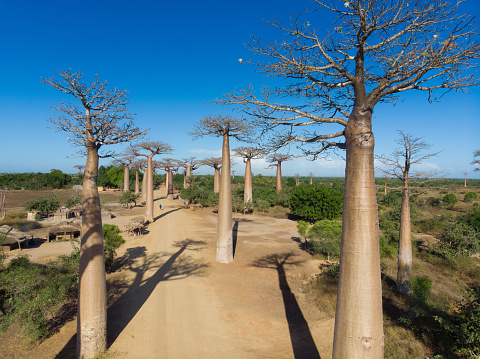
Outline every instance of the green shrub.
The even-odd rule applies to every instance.
[[[389,236],[381,235],[379,241],[380,239],[380,254],[382,258],[387,257],[393,257],[398,251],[398,244],[397,237],[396,235],[392,236]]]
[[[477,199],[478,199],[478,194],[475,192],[467,192],[464,197],[465,202],[471,202]]]
[[[300,236],[304,238],[305,242],[307,241],[308,237],[308,233],[309,225],[307,222],[300,220],[297,224],[297,231]]]
[[[480,288],[473,288],[465,292],[464,299],[459,309],[459,314],[455,317],[455,322],[457,325],[457,337],[455,345],[455,351],[457,355],[470,358],[477,358],[480,354]]]
[[[428,197],[426,201],[429,206],[436,208],[441,208],[442,204],[442,203],[441,199],[432,197]]]
[[[82,202],[82,197],[80,196],[74,196],[72,197],[67,199],[65,203],[65,207],[70,208]]]
[[[340,255],[340,246],[341,242],[342,226],[341,222],[334,221],[330,220],[322,220],[316,222],[308,231],[308,237],[312,239],[313,247],[315,253],[320,253],[324,254],[328,256],[339,257]]]
[[[25,210],[30,211],[38,211],[42,213],[48,214],[53,212],[57,210],[60,206],[57,196],[54,193],[49,195],[45,196],[29,202],[25,204]]]
[[[442,200],[445,205],[449,208],[453,208],[454,205],[458,202],[458,198],[452,193],[447,193],[443,198]]]
[[[107,272],[111,272],[114,266],[114,260],[116,256],[116,251],[121,245],[125,243],[125,241],[122,236],[118,235],[121,231],[118,226],[110,224],[103,224],[102,228],[103,230],[104,245],[105,261],[105,267]]]
[[[334,280],[334,281],[338,282],[339,278],[340,267],[339,263],[334,263],[336,264],[331,265],[326,268],[322,270],[323,275]]]
[[[76,297],[79,259],[79,251],[77,247],[70,255],[60,257],[56,260],[43,265],[30,262],[28,255],[21,255],[11,261],[8,267],[0,272],[0,301],[3,305],[4,315],[0,324],[0,331],[4,332],[9,326],[15,323],[21,326],[23,334],[33,341],[39,340],[48,336],[52,327],[56,324],[54,319],[61,309],[66,300],[72,300]]]
[[[128,206],[133,207],[133,205],[136,205],[136,201],[137,201],[141,194],[139,193],[135,193],[129,190],[127,191],[123,191],[120,197],[119,201],[122,205],[127,207]]]
[[[439,243],[432,248],[437,253],[443,256],[471,255],[480,252],[480,233],[467,224],[459,222],[448,225],[439,237]]]
[[[479,231],[480,231],[480,208],[478,207],[474,207],[471,212],[466,216],[468,225],[472,227],[474,230]]]
[[[343,208],[343,196],[342,192],[328,187],[310,186],[306,187],[298,186],[291,192],[290,199],[290,208],[293,215],[310,220],[334,219],[342,215]]]
[[[289,177],[287,179],[286,185],[287,183],[287,186],[292,187],[296,186],[296,183],[295,178]]]
[[[426,276],[414,276],[409,280],[407,281],[408,285],[411,290],[413,296],[417,299],[423,301],[427,299],[430,294],[432,286],[432,281]]]
[[[392,190],[385,195],[380,202],[385,205],[394,206],[400,204],[402,196],[402,191]]]

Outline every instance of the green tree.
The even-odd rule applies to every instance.
[[[306,219],[316,221],[324,219],[335,219],[342,215],[343,199],[342,192],[326,187],[316,185],[307,187],[299,186],[293,189],[290,196],[290,208],[292,214]]]

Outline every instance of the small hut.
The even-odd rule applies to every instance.
[[[28,246],[29,242],[33,241],[33,235],[27,232],[22,232],[7,225],[2,225],[4,226],[0,226],[0,233],[5,235],[5,239],[2,244],[2,249],[5,251],[10,251],[17,248],[21,249],[21,245],[25,245]]]
[[[80,237],[81,232],[80,228],[71,225],[65,224],[61,225],[55,226],[49,229],[48,237],[48,241],[55,241],[68,240]]]

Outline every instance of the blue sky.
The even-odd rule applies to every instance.
[[[245,48],[252,34],[267,40],[282,39],[282,34],[268,26],[263,20],[280,19],[286,20],[312,4],[308,1],[260,0],[230,1],[111,1],[72,0],[52,1],[0,0],[0,121],[1,127],[0,154],[0,172],[47,172],[54,167],[73,174],[76,170],[72,167],[85,161],[81,158],[70,158],[77,150],[67,143],[67,135],[50,129],[46,119],[57,114],[49,107],[70,99],[41,82],[39,78],[55,76],[56,70],[69,68],[86,73],[86,77],[97,74],[113,86],[129,90],[130,112],[135,113],[137,126],[150,128],[149,139],[168,142],[176,151],[169,156],[175,158],[220,156],[221,140],[217,138],[192,139],[187,133],[196,121],[208,115],[232,113],[230,108],[208,104],[212,100],[236,89],[242,89],[252,84],[257,88],[271,81],[255,71],[254,66],[237,62],[239,58],[248,59],[253,55]],[[406,94],[402,103],[376,105],[373,122],[377,154],[389,153],[394,149],[397,128],[423,138],[433,146],[432,151],[442,150],[440,155],[429,160],[424,166],[441,169],[450,177],[462,178],[465,170],[470,178],[480,178],[480,172],[473,172],[473,151],[480,148],[480,89],[471,89],[468,95],[452,92],[445,96],[440,103],[429,104],[425,93]],[[344,164],[342,150],[328,155],[328,159],[313,162],[302,159],[284,163],[283,170],[284,175],[313,173],[317,176],[344,176]],[[253,172],[274,175],[274,169],[265,169],[267,164],[260,160],[253,163]],[[464,10],[472,14],[480,14],[480,5],[470,0]],[[239,160],[234,168],[237,174],[243,173],[243,164]],[[197,173],[209,173],[210,169],[202,167]],[[245,145],[232,141],[231,148]],[[110,160],[102,160],[101,164],[108,164]]]

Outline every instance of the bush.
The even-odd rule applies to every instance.
[[[401,201],[402,196],[402,192],[400,191],[394,190],[389,192],[382,198],[381,203],[385,205],[394,206],[399,205]]]
[[[398,251],[398,245],[397,236],[389,236],[381,235],[379,241],[380,239],[380,254],[382,258],[385,257],[393,257]]]
[[[57,260],[44,265],[31,263],[27,255],[19,256],[11,261],[7,269],[0,271],[0,301],[3,305],[4,315],[0,324],[0,331],[4,332],[10,325],[16,323],[21,326],[23,334],[33,341],[39,340],[48,336],[52,327],[56,324],[54,319],[61,309],[62,305],[67,300],[72,300],[76,297],[79,259],[79,251],[77,247],[70,256],[61,256]]]
[[[290,199],[290,206],[292,214],[305,219],[317,221],[325,219],[334,219],[342,215],[343,207],[343,196],[342,192],[328,187],[310,186],[306,187],[298,186],[291,192]]]
[[[426,276],[414,276],[409,280],[407,282],[409,287],[414,297],[419,300],[424,301],[427,299],[430,294],[432,286],[432,281]]]
[[[471,255],[480,252],[480,233],[466,223],[452,223],[446,227],[439,237],[440,242],[434,246],[434,252],[443,256]]]
[[[467,192],[464,198],[465,202],[471,202],[477,199],[478,199],[478,194],[475,192]]]
[[[300,220],[297,224],[297,231],[300,236],[304,238],[305,242],[307,242],[308,236],[309,225],[307,222]]]
[[[451,193],[447,193],[443,198],[442,200],[445,205],[449,208],[453,208],[456,203],[458,202],[458,198],[453,194]]]
[[[463,303],[461,304],[458,315],[455,319],[455,323],[457,324],[457,337],[455,345],[455,350],[457,355],[461,355],[462,357],[477,358],[480,353],[480,288],[473,288],[465,292]]]
[[[308,231],[308,237],[312,239],[313,247],[315,252],[324,254],[328,256],[328,259],[330,256],[339,257],[340,255],[340,248],[341,240],[342,226],[341,222],[334,221],[328,220],[322,220],[315,223]]]
[[[441,208],[442,204],[442,203],[441,199],[432,197],[428,197],[426,201],[429,206],[436,208]]]
[[[105,267],[107,272],[111,272],[114,266],[114,260],[116,256],[116,251],[121,245],[125,243],[125,241],[122,236],[118,235],[121,231],[118,226],[110,224],[103,224],[102,228],[103,230],[104,245],[105,261]]]
[[[48,214],[53,212],[57,210],[60,206],[58,199],[55,194],[51,194],[26,203],[24,207],[26,211],[38,211],[42,213]]]
[[[73,196],[75,197],[68,198],[65,203],[65,207],[70,208],[76,205],[81,203],[82,199],[82,197],[80,196]]]
[[[136,201],[137,201],[141,194],[139,192],[138,194],[129,190],[127,191],[123,191],[121,195],[119,200],[120,204],[121,204],[126,207],[129,206],[130,206],[131,209],[133,207],[132,204],[136,205]]]

